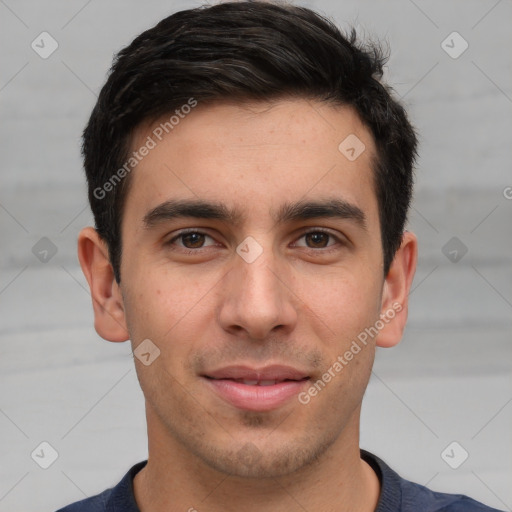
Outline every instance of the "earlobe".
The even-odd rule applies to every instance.
[[[402,338],[406,323],[408,314],[408,297],[416,269],[417,257],[417,238],[413,233],[405,231],[403,235],[401,245],[396,253],[385,280],[382,296],[381,316],[381,320],[384,325],[380,331],[376,339],[376,345],[382,347],[391,347],[397,345]]]
[[[88,227],[81,230],[78,239],[78,255],[81,267],[90,287],[95,320],[95,329],[100,336],[108,341],[117,342],[129,340],[129,335],[126,324],[123,302],[119,287],[115,281],[113,269],[109,259],[107,245],[94,228]]]

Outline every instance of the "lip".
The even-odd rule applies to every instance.
[[[215,379],[235,379],[258,380],[300,380],[309,377],[308,373],[289,366],[281,365],[272,365],[260,368],[253,368],[246,366],[239,365],[237,366],[230,366],[206,372],[203,376],[209,377]]]
[[[207,385],[222,399],[237,408],[254,411],[268,411],[278,408],[300,392],[307,384],[310,378],[305,372],[288,366],[274,365],[258,369],[242,366],[231,366],[208,372],[202,376]],[[258,381],[257,385],[252,385],[241,382],[239,380]],[[264,385],[259,385],[259,381],[264,381]],[[270,384],[273,380],[278,382]]]

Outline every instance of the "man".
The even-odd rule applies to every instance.
[[[78,240],[79,259],[91,289],[97,333],[111,342],[132,341],[138,377],[145,397],[149,448],[148,460],[135,465],[117,486],[61,511],[171,512],[176,511],[477,511],[492,510],[465,496],[436,493],[400,477],[379,458],[359,448],[359,424],[362,399],[370,376],[376,346],[391,347],[400,341],[407,318],[407,299],[416,266],[417,244],[414,234],[403,231],[411,196],[416,137],[404,111],[381,82],[383,59],[377,48],[363,50],[353,34],[347,39],[329,22],[306,8],[259,2],[235,2],[178,12],[145,32],[119,53],[84,132],[83,155],[96,227],[83,229]]]

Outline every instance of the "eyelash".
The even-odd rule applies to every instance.
[[[333,250],[337,250],[336,245],[346,245],[341,239],[328,230],[321,228],[315,228],[302,233],[298,239],[302,238],[309,234],[322,233],[327,235],[338,243],[324,248],[320,248],[302,247],[305,249],[316,252],[321,252],[325,254],[332,252]],[[213,239],[211,235],[196,229],[188,229],[180,232],[164,244],[167,246],[172,246],[176,240],[190,234],[197,234],[209,237]],[[178,248],[182,253],[189,254],[195,254],[206,248],[202,247],[195,249],[191,249],[183,247]]]

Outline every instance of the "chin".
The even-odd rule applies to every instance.
[[[282,477],[293,473],[313,463],[325,453],[332,444],[324,439],[304,439],[285,444],[281,443],[277,446],[267,442],[265,446],[258,446],[252,442],[241,443],[239,449],[200,446],[196,446],[196,454],[203,462],[216,471],[233,477],[257,479],[269,479]]]

